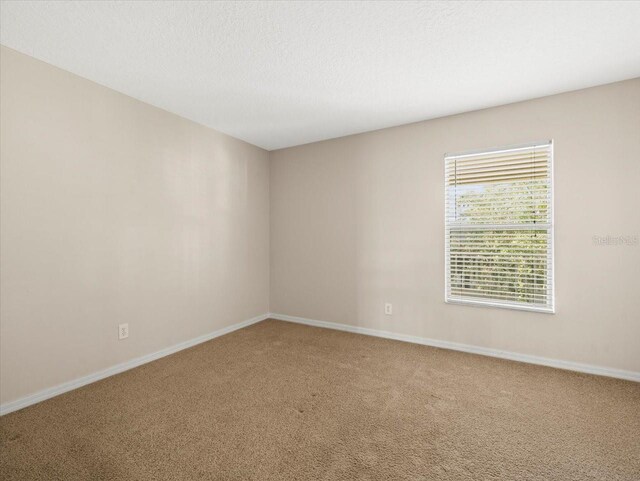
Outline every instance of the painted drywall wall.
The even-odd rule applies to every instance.
[[[637,281],[640,268],[640,97],[640,78],[595,88],[271,152],[271,312],[458,343],[636,372],[640,371],[640,294]],[[555,149],[555,241],[557,314],[553,315],[502,309],[453,305],[444,303],[444,153],[503,146],[553,138]],[[393,303],[393,316],[384,316],[385,302]]]
[[[1,53],[1,177],[0,384],[2,404],[265,313],[269,311],[269,159],[266,151],[153,107],[2,46]],[[118,323],[129,323],[130,338],[118,342]]]
[[[1,46],[0,191],[0,403],[6,403],[266,313],[274,312],[415,336],[640,372],[640,297],[635,289],[640,257],[640,202],[640,79],[268,153],[260,149],[138,101]],[[443,153],[544,139],[555,141],[557,315],[551,315],[444,304]],[[117,324],[129,322],[131,334],[127,340],[117,341]],[[393,302],[394,316],[383,315],[383,303]]]

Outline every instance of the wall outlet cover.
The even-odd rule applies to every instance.
[[[128,323],[123,323],[125,324],[119,324],[118,328],[119,332],[118,336],[119,340],[126,339],[129,335],[129,328]]]

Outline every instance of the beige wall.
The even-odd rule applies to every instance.
[[[1,51],[1,259],[0,400],[4,403],[268,312],[269,252],[269,165],[268,152],[133,99],[3,47]],[[130,324],[130,338],[117,341],[117,325],[124,321]]]
[[[417,336],[632,371],[640,371],[640,246],[596,246],[592,236],[640,235],[640,78],[609,85],[465,114],[271,152],[271,312],[360,326]],[[552,138],[555,143],[556,286],[557,308],[556,315],[444,304],[444,220],[443,153],[515,144]],[[394,316],[383,315],[383,303],[393,302]]]
[[[6,48],[1,47],[0,198],[0,402],[6,403],[270,311],[296,316],[640,372],[640,295],[637,291],[640,245],[596,246],[592,236],[640,235],[640,79],[506,106],[267,153],[258,148],[153,107]],[[555,140],[557,315],[444,304],[443,153],[513,144],[544,139]],[[130,323],[130,338],[117,341],[117,324]],[[393,302],[394,316],[383,316],[383,303]]]

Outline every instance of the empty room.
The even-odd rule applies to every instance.
[[[0,1],[0,481],[640,481],[640,1]]]

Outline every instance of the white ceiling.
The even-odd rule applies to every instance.
[[[270,150],[582,88],[640,76],[640,2],[251,2],[127,1],[121,2],[1,1],[0,43],[149,103]]]

